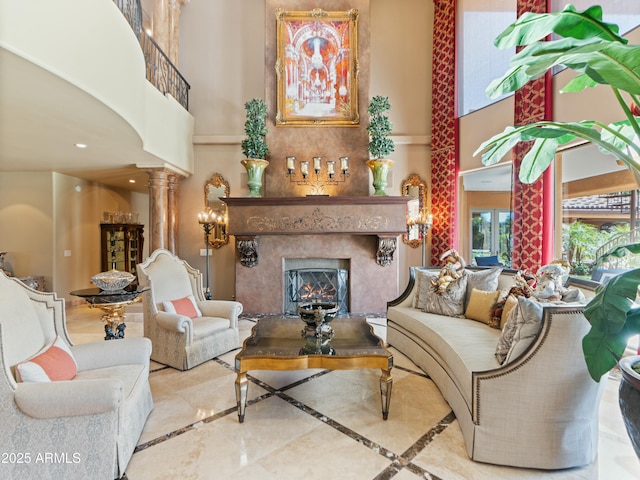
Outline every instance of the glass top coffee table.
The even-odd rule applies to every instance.
[[[248,370],[297,370],[315,368],[334,370],[381,368],[380,386],[383,420],[387,420],[392,388],[391,370],[393,366],[393,356],[384,346],[383,340],[374,334],[371,326],[367,323],[365,318],[336,318],[331,323],[334,332],[331,338],[324,336],[318,337],[314,334],[307,332],[303,333],[305,325],[300,318],[289,318],[267,317],[259,320],[252,330],[251,336],[246,339],[241,350],[235,357],[235,368],[237,375],[235,385],[238,413],[240,424],[244,421],[248,387],[247,374]]]

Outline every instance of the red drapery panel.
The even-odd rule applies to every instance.
[[[523,184],[519,181],[518,176],[522,159],[531,147],[529,143],[519,145],[513,149],[512,156],[514,166],[513,195],[513,209],[514,213],[513,232],[512,268],[525,270],[535,273],[540,266],[551,261],[553,234],[553,218],[545,218],[545,210],[548,216],[551,211],[545,207],[552,198],[553,188],[551,170],[547,170],[544,176],[531,185]],[[514,125],[523,125],[551,118],[550,84],[551,78],[548,74],[538,79],[530,82],[524,87],[515,92]],[[528,11],[538,13],[547,13],[547,0],[518,0],[517,5],[518,16]]]
[[[458,120],[456,115],[455,74],[455,54],[456,0],[434,0],[434,17],[432,77],[432,132],[431,155],[431,206],[433,217],[431,255],[432,253],[432,264],[439,264],[439,256],[450,248],[458,248],[457,221],[458,150],[457,134]]]

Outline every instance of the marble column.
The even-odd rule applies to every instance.
[[[149,224],[149,234],[150,238],[149,249],[150,253],[159,248],[169,249],[168,233],[169,217],[169,177],[172,173],[171,171],[163,168],[146,169],[149,176]]]
[[[169,51],[170,40],[169,38],[170,16],[170,0],[154,0],[153,11],[153,38],[158,45],[165,53]]]
[[[185,4],[189,0],[170,0],[169,25],[169,50],[166,54],[177,69],[179,65],[179,25],[181,6]]]
[[[168,203],[167,246],[166,248],[176,255],[178,254],[178,204],[179,182],[183,177],[177,174],[168,174]]]

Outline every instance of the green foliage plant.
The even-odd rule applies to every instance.
[[[268,130],[266,125],[267,107],[263,99],[255,98],[245,103],[246,119],[244,127],[246,138],[242,141],[241,146],[243,153],[247,158],[260,159],[265,159],[269,153],[269,149],[265,139]]]
[[[368,149],[373,159],[382,159],[394,151],[394,142],[389,137],[392,130],[392,124],[385,113],[391,108],[388,97],[378,96],[374,96],[370,101],[367,110],[370,116],[370,120],[367,129],[370,139]]]
[[[640,172],[640,142],[634,142],[640,135],[640,126],[637,118],[640,92],[640,45],[629,45],[627,40],[618,34],[618,25],[602,22],[602,8],[595,5],[579,13],[573,5],[567,5],[562,11],[545,14],[525,13],[496,38],[495,45],[499,48],[525,47],[511,59],[509,70],[500,78],[493,81],[486,90],[489,97],[494,98],[521,88],[529,81],[540,77],[556,65],[574,70],[579,74],[562,88],[561,92],[578,92],[597,85],[608,85],[624,115],[620,121],[608,125],[595,120],[572,122],[541,121],[521,126],[511,126],[481,144],[473,156],[482,152],[482,162],[486,165],[497,164],[518,142],[533,141],[532,147],[523,159],[519,174],[522,183],[531,183],[538,179],[554,159],[558,147],[576,139],[581,139],[594,144],[603,152],[613,155],[633,172]],[[545,40],[552,33],[562,38],[555,40]]]
[[[521,126],[510,126],[480,145],[474,155],[482,153],[482,162],[486,165],[496,164],[519,142],[533,142],[521,165],[519,177],[523,183],[531,183],[538,179],[554,159],[558,147],[576,139],[581,139],[594,144],[602,151],[612,155],[624,164],[638,179],[640,150],[640,126],[638,121],[640,88],[640,45],[628,45],[627,40],[619,35],[618,25],[602,22],[602,7],[595,5],[579,13],[573,5],[567,5],[562,11],[545,14],[525,13],[496,38],[494,43],[499,49],[523,47],[511,60],[509,70],[500,78],[493,81],[487,89],[488,96],[494,98],[521,88],[529,81],[540,77],[555,65],[564,66],[579,73],[563,87],[562,92],[577,92],[599,85],[608,85],[622,112],[621,120],[612,124],[591,120],[572,122],[541,121]],[[634,302],[640,282],[640,268],[616,276],[598,290],[583,312],[592,326],[582,342],[584,356],[590,375],[597,381],[614,366],[623,353],[629,338],[640,332],[640,308]],[[546,38],[555,33],[559,38],[553,41]]]

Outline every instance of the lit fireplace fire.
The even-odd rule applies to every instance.
[[[285,312],[295,314],[298,304],[312,302],[328,302],[337,304],[339,308],[339,313],[348,313],[348,270],[338,268],[324,269],[294,269],[285,271]]]

